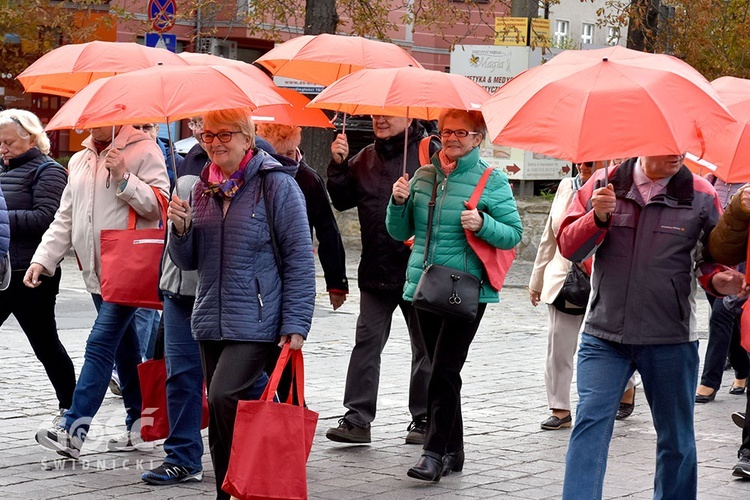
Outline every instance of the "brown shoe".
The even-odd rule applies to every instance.
[[[423,445],[425,440],[426,431],[427,425],[426,418],[423,419],[412,421],[409,425],[407,429],[408,432],[405,439],[405,444],[412,444]]]
[[[363,444],[372,442],[371,441],[370,427],[360,427],[350,422],[346,417],[342,417],[338,422],[339,423],[338,427],[329,428],[326,434],[327,438],[332,441],[346,443]]]

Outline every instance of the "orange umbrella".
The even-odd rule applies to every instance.
[[[260,109],[253,112],[253,118],[257,121],[271,122],[280,124],[326,128],[334,128],[325,114],[320,109],[305,109],[306,104],[311,101],[300,93],[292,89],[287,89],[276,86],[271,78],[266,75],[262,70],[250,64],[240,61],[228,59],[213,55],[184,52],[178,55],[191,65],[225,65],[234,67],[246,74],[264,82],[282,96],[289,103],[280,105],[264,106]]]
[[[565,51],[547,63],[520,74],[495,93],[482,107],[492,141],[496,144],[516,147],[575,162],[646,155],[681,154],[689,150],[700,153],[704,147],[704,139],[734,120],[716,92],[700,73],[687,64],[671,56],[638,52],[617,46],[603,49]]]
[[[249,108],[254,109],[259,106],[283,104],[287,102],[278,94],[259,81],[230,66],[159,66],[131,72],[95,81],[70,99],[48,123],[46,130],[65,128],[84,129],[112,125],[175,121],[219,109]]]
[[[349,75],[333,83],[311,101],[308,107],[321,108],[353,114],[364,114],[383,115],[432,120],[437,118],[444,109],[479,110],[481,104],[490,97],[489,93],[473,81],[461,75],[447,73],[412,67],[365,69]],[[406,153],[408,142],[408,127],[405,131],[403,172],[406,171]]]
[[[390,68],[410,66],[422,68],[418,61],[397,45],[356,36],[347,36],[328,34],[300,36],[279,45],[259,58],[255,62],[265,67],[274,75],[294,78],[326,86],[346,75],[365,68]]]
[[[722,77],[714,80],[711,84],[738,122],[731,124],[724,130],[706,138],[706,148],[703,158],[714,165],[714,175],[727,183],[744,183],[750,181],[750,80],[731,77]],[[690,151],[697,156],[698,151]]]
[[[136,70],[152,67],[158,64],[184,66],[188,65],[183,59],[168,50],[131,43],[93,41],[88,43],[64,45],[53,50],[41,57],[20,74],[17,78],[27,92],[36,92],[70,97],[94,80]]]
[[[477,110],[491,95],[479,85],[465,76],[412,67],[381,69],[365,69],[349,75],[333,83],[312,100],[308,107],[328,109],[353,114],[369,114],[395,116],[432,120],[437,118],[441,111],[450,108],[469,110]]]
[[[308,108],[304,107],[311,101],[306,96],[292,89],[278,87],[274,90],[290,103],[288,104],[258,107],[252,114],[254,120],[260,122],[268,122],[287,125],[296,126],[324,128],[335,128],[331,123],[328,117],[319,109]]]

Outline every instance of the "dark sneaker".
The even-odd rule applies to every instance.
[[[405,444],[415,444],[422,445],[424,444],[427,426],[426,418],[423,419],[412,421],[409,425],[407,429],[408,432],[405,439]]]
[[[745,449],[741,449],[738,453],[739,460],[734,466],[732,475],[736,477],[740,477],[746,479],[750,479],[750,450]]]
[[[541,428],[545,430],[557,430],[565,428],[570,428],[572,424],[572,418],[570,413],[562,419],[554,415],[552,415],[541,423]]]
[[[109,384],[109,388],[113,395],[121,397],[122,394],[118,372],[115,370],[113,370],[111,376]]]
[[[163,464],[142,474],[142,480],[149,484],[158,485],[167,485],[185,482],[201,482],[203,478],[203,471],[200,469],[192,469],[178,465],[163,463]]]
[[[744,428],[745,420],[745,414],[746,413],[742,412],[737,411],[739,412],[734,412],[731,416],[732,420],[736,426],[740,428]]]
[[[338,427],[331,428],[327,431],[326,436],[329,440],[337,442],[361,444],[371,442],[370,427],[360,427],[351,423],[345,416],[338,421]]]
[[[144,442],[139,432],[133,431],[126,431],[121,435],[108,441],[107,446],[107,451],[120,452],[127,452],[134,451],[137,449],[148,449],[153,448],[153,443]]]
[[[56,426],[51,428],[38,430],[35,436],[36,441],[42,446],[55,451],[59,454],[66,457],[76,459],[79,457],[82,444],[81,440],[75,437],[70,435],[68,431],[62,427]]]

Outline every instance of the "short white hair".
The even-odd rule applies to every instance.
[[[42,153],[49,154],[50,150],[50,141],[39,118],[33,113],[29,111],[20,109],[7,109],[0,112],[0,127],[12,125],[16,127],[18,135],[23,139],[28,139],[33,137],[35,145]]]

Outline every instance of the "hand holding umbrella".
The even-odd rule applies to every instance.
[[[616,198],[613,186],[611,183],[604,187],[598,188],[594,190],[591,201],[595,216],[600,222],[605,223],[609,221],[610,215],[614,210],[616,205]]]
[[[116,184],[122,181],[125,173],[127,169],[123,155],[119,149],[112,149],[107,152],[105,160],[105,165],[112,179]]]
[[[348,142],[345,134],[339,133],[331,146],[331,150],[334,162],[338,164],[343,163],[348,155],[349,151]]]
[[[393,190],[392,194],[394,201],[394,205],[403,205],[409,197],[410,193],[408,181],[409,174],[405,172],[401,178],[400,176],[393,185]]]
[[[168,219],[173,223],[175,231],[180,236],[184,234],[187,230],[189,228],[192,216],[191,212],[191,208],[187,200],[182,200],[174,193],[168,207],[167,215]]]

